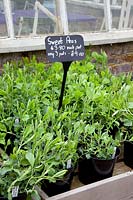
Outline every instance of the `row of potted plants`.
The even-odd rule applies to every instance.
[[[18,195],[14,191],[18,190],[20,194],[26,194],[36,199],[40,199],[35,189],[36,184],[41,187],[47,183],[47,181],[54,182],[58,179],[63,177],[66,172],[72,168],[71,164],[68,165],[69,160],[72,160],[73,164],[74,164],[76,160],[77,138],[73,136],[71,132],[69,132],[69,139],[65,141],[64,135],[59,132],[54,133],[47,130],[48,123],[45,117],[45,120],[40,119],[40,113],[38,117],[37,115],[34,123],[32,120],[32,123],[28,125],[21,131],[21,138],[16,140],[12,151],[8,156],[5,152],[1,152],[1,156],[2,162],[0,172],[0,191],[1,195],[10,199],[16,195]]]
[[[79,178],[84,184],[86,184],[106,178],[112,175],[114,165],[119,153],[119,147],[122,140],[132,140],[132,125],[133,119],[132,111],[133,107],[132,102],[132,92],[133,85],[130,74],[122,74],[117,77],[111,74],[107,66],[107,57],[105,53],[98,54],[94,52],[88,55],[84,61],[73,63],[68,73],[67,84],[62,109],[58,112],[58,106],[60,90],[62,78],[62,67],[60,63],[55,63],[50,67],[42,63],[38,63],[34,56],[32,60],[24,59],[18,63],[7,63],[4,67],[3,73],[0,79],[0,197],[9,199],[16,198],[21,193],[23,199],[32,197],[36,199],[41,199],[35,187],[40,186],[49,196],[69,190],[74,171],[78,162]],[[61,185],[61,189],[57,188]]]

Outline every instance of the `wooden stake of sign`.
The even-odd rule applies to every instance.
[[[58,109],[59,111],[62,106],[63,97],[65,88],[66,81],[67,75],[67,73],[72,62],[63,62],[63,68],[64,72],[63,76],[62,85],[60,96],[59,101],[59,105]]]
[[[46,53],[47,57],[50,62],[62,62],[63,64],[64,76],[63,74],[62,86],[59,101],[59,105],[58,109],[59,111],[62,106],[62,104],[65,87],[67,75],[67,73],[72,62],[73,61],[81,60],[85,58],[85,53],[84,42],[82,36],[78,35],[68,35],[64,36],[48,36],[45,40],[46,49]]]

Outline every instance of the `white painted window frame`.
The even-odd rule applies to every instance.
[[[110,0],[103,0],[106,2],[105,11],[109,23],[105,24],[108,31],[107,32],[89,33],[70,33],[68,27],[67,11],[66,10],[65,0],[56,0],[57,6],[57,17],[59,21],[59,23],[62,28],[59,34],[59,35],[68,34],[79,34],[83,36],[85,42],[85,46],[92,45],[110,44],[122,42],[126,42],[133,41],[133,30],[111,30],[111,16],[109,4],[110,4]],[[8,32],[8,38],[0,38],[0,53],[19,52],[26,51],[45,50],[45,44],[44,42],[47,35],[39,36],[32,35],[27,37],[23,37],[19,38],[20,37],[15,37],[14,32],[12,16],[11,9],[11,5],[10,0],[3,0],[6,10],[5,9],[5,14]]]
[[[13,38],[15,37],[14,32],[14,28],[12,15],[11,6],[11,1],[9,0],[3,0],[4,8],[6,23],[7,27],[8,37]]]

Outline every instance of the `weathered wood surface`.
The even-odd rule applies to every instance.
[[[129,200],[133,199],[133,172],[128,172],[115,176],[111,177],[111,178],[100,181],[89,185],[83,186],[65,193],[48,198],[48,200]]]
[[[113,177],[91,184],[84,186],[79,180],[77,175],[75,176],[74,177],[71,188],[71,191],[58,195],[52,197],[48,197],[42,190],[38,191],[39,192],[42,199],[44,200],[48,199],[46,200],[129,200],[133,199],[133,188],[132,190],[133,184],[133,173],[132,169],[127,166],[122,162],[119,162],[115,164],[115,166],[113,176]]]

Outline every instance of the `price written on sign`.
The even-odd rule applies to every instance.
[[[50,62],[62,62],[73,61],[80,60],[84,59],[85,55],[85,53],[84,42],[82,36],[78,35],[68,35],[64,36],[48,36],[45,40],[46,49],[46,53],[47,57]]]

